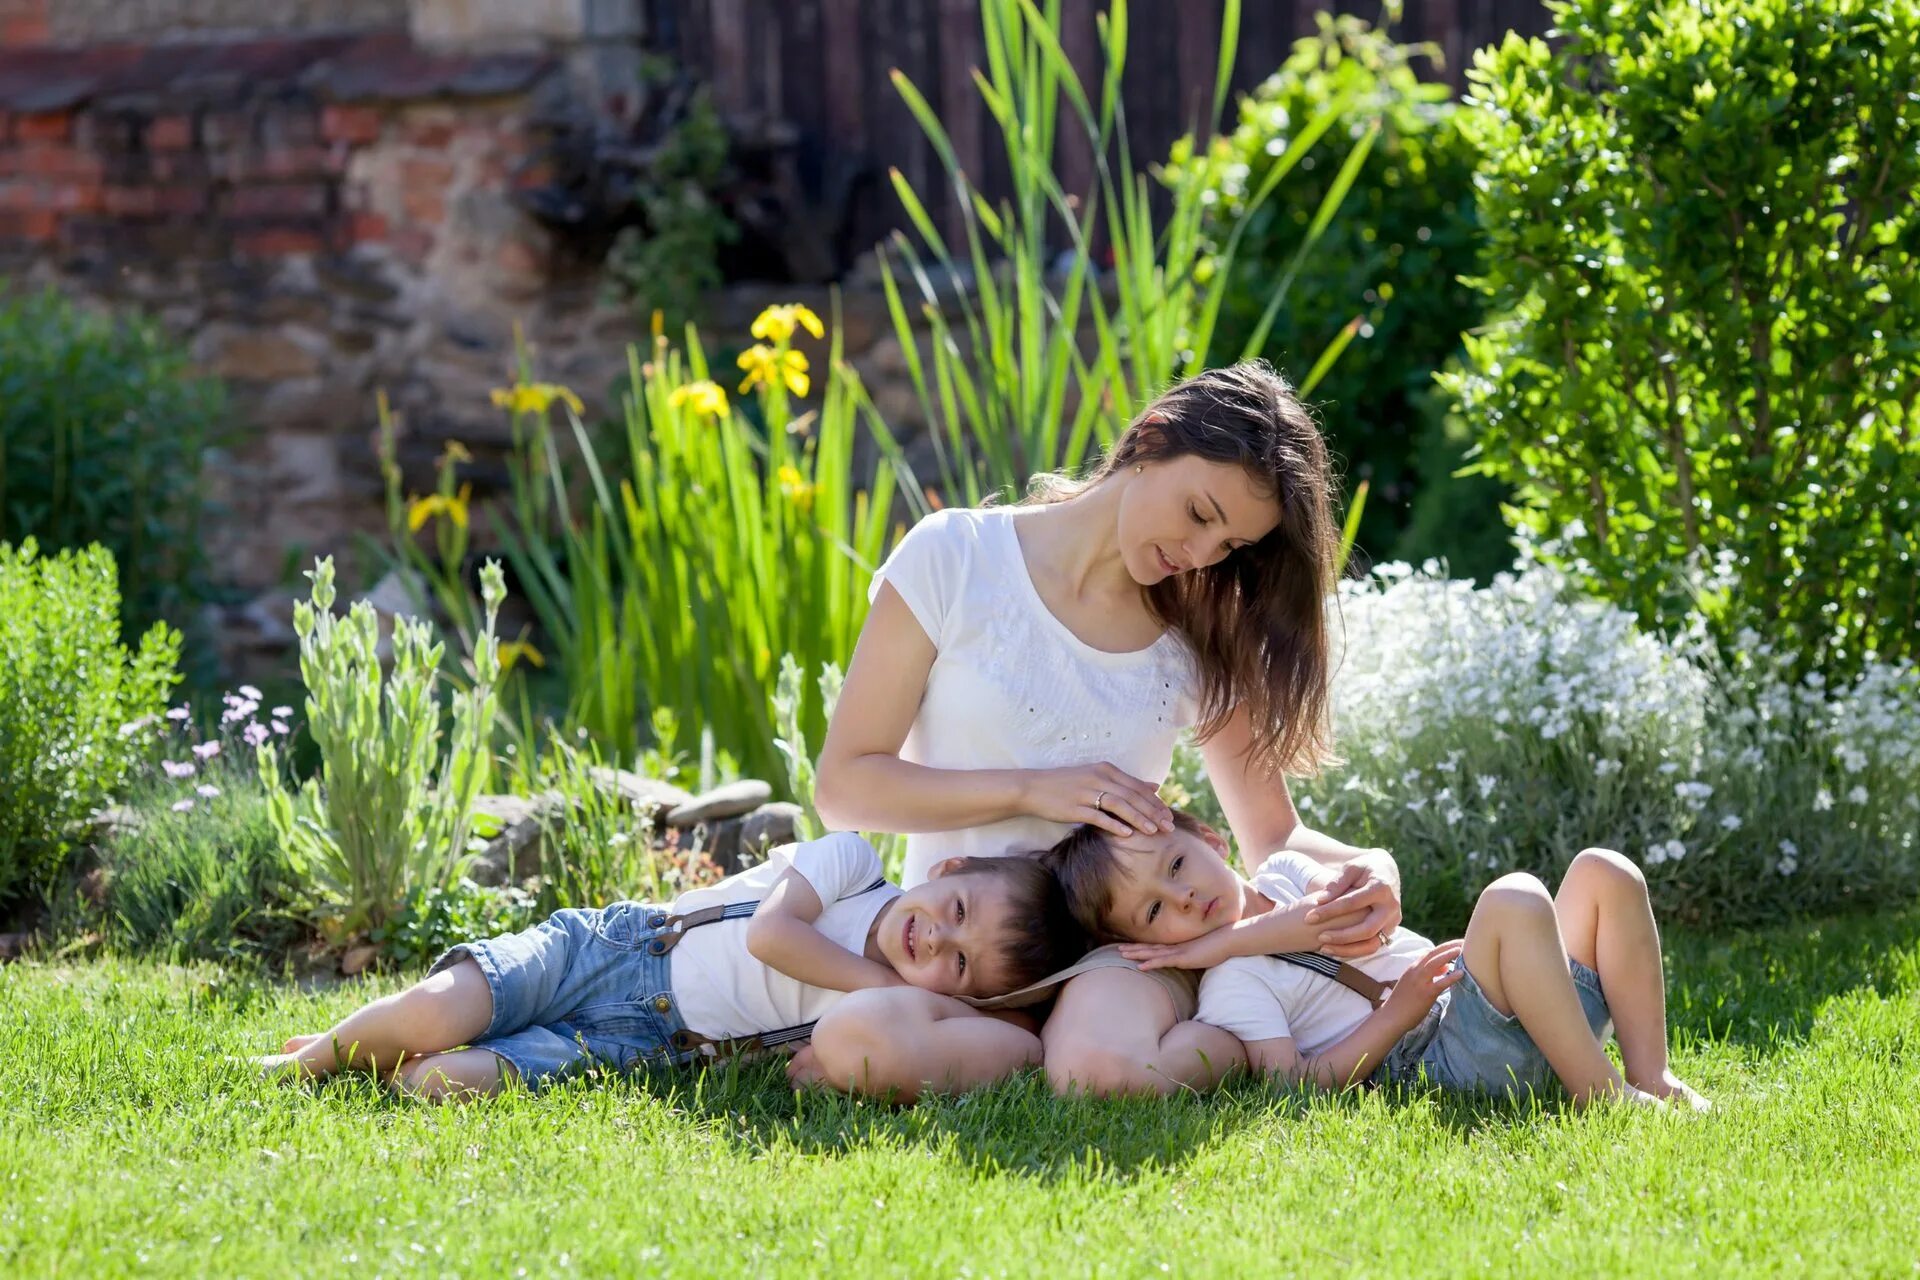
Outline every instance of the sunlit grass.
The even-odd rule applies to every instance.
[[[310,1091],[263,1085],[222,1061],[323,1022],[396,980],[311,992],[263,978],[126,960],[0,969],[0,1272],[12,1275],[407,1273],[1000,1274],[1598,1274],[1911,1272],[1916,1248],[1904,1191],[1920,1180],[1920,910],[1721,939],[1672,938],[1671,1002],[1677,1067],[1719,1102],[1713,1116],[1685,1119],[1411,1095],[1306,1097],[1245,1080],[1212,1097],[1117,1103],[1053,1099],[1037,1078],[906,1110],[785,1091],[775,1067],[595,1082],[458,1109],[413,1104],[354,1080]]]

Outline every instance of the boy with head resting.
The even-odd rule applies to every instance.
[[[874,848],[856,834],[844,833],[775,849],[767,861],[711,887],[685,892],[669,907],[622,901],[600,909],[565,909],[525,932],[457,946],[440,957],[426,978],[405,992],[371,1002],[325,1033],[289,1039],[283,1052],[256,1060],[264,1072],[314,1078],[350,1068],[378,1073],[425,1097],[489,1095],[516,1080],[534,1089],[593,1065],[618,1068],[798,1045],[844,992],[905,984],[948,996],[983,998],[1014,990],[1071,964],[1085,947],[1056,879],[1031,859],[951,858],[936,866],[932,880],[906,892],[886,881]]]
[[[1227,865],[1225,841],[1205,824],[1177,811],[1172,832],[1122,839],[1091,827],[1080,828],[1049,852],[1045,861],[1059,876],[1076,919],[1098,941],[1122,941],[1121,953],[1146,968],[1203,969],[1197,1018],[1239,1037],[1256,1069],[1334,1089],[1370,1082],[1426,1080],[1450,1089],[1540,1090],[1554,1074],[1579,1105],[1607,1097],[1658,1105],[1670,1098],[1704,1110],[1708,1104],[1668,1069],[1660,944],[1643,877],[1632,863],[1612,851],[1588,849],[1575,858],[1555,897],[1531,874],[1505,875],[1482,891],[1464,939],[1437,946],[1404,927],[1382,936],[1376,953],[1345,965],[1315,954],[1273,955],[1276,919],[1287,907],[1324,900],[1336,872],[1291,852],[1275,853],[1248,882]],[[1601,1041],[1614,1021],[1626,1074],[1613,1068]]]

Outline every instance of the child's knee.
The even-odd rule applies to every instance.
[[[1630,859],[1615,851],[1601,848],[1588,848],[1579,853],[1568,867],[1567,879],[1588,880],[1620,890],[1645,894],[1645,876],[1641,869]]]
[[[1554,919],[1553,899],[1541,880],[1529,873],[1510,873],[1494,881],[1482,891],[1474,914],[1514,920]]]

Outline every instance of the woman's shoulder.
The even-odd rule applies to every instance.
[[[1001,507],[970,508],[951,507],[934,511],[922,519],[909,530],[907,537],[920,540],[962,543],[977,542],[989,537],[1007,524],[1012,509]]]

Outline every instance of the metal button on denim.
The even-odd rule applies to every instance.
[[[663,994],[655,997],[653,1001],[653,1005],[656,1011],[663,1013],[668,1012],[671,1008],[671,998]]]

